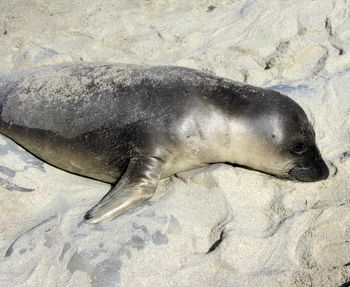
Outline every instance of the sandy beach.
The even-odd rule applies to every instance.
[[[288,1],[271,0],[223,1],[159,1],[63,0],[12,1],[0,1],[0,74],[29,68],[65,62],[103,62],[185,66],[249,84],[276,90],[289,96],[302,106],[313,123],[319,147],[331,173],[328,180],[310,183],[285,181],[256,171],[220,164],[186,172],[162,180],[154,198],[149,202],[109,222],[93,225],[83,224],[82,217],[111,187],[107,184],[70,174],[42,162],[4,136],[0,136],[0,285],[5,287],[58,286],[128,287],[139,286],[175,287],[198,286],[246,287],[250,286],[337,287],[350,285],[350,98],[350,4],[348,0]]]

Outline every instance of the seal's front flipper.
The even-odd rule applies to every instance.
[[[139,204],[153,196],[159,183],[162,163],[163,163],[161,159],[154,157],[136,157],[131,159],[128,168],[119,181],[101,200],[101,201],[84,215],[85,222],[93,224],[103,221],[109,220],[118,215],[119,215],[128,209]]]

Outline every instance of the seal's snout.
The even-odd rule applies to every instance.
[[[328,167],[325,162],[321,159],[320,160],[319,167],[318,167],[320,175],[320,179],[323,180],[327,179],[329,176],[330,172]]]
[[[326,164],[322,158],[317,159],[311,163],[306,165],[305,163],[300,164],[296,166],[289,171],[289,178],[293,180],[308,182],[312,182],[322,180],[324,180],[328,178],[330,173],[328,168]]]

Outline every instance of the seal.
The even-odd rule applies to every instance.
[[[59,64],[0,76],[0,131],[43,161],[66,171],[112,184],[112,189],[84,216],[86,223],[95,223],[110,219],[152,197],[157,187],[159,180],[179,172],[219,162],[237,164],[282,178],[301,181],[315,181],[328,178],[329,171],[315,143],[315,133],[303,109],[291,99],[275,91],[242,84],[231,80],[187,68],[168,66],[145,66],[121,64],[86,64]]]

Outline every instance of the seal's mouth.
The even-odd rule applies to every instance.
[[[329,170],[327,166],[323,160],[322,159],[318,159],[310,164],[304,164],[306,163],[299,164],[294,167],[289,171],[288,176],[289,179],[294,180],[307,182],[311,182],[328,179],[329,174]]]

